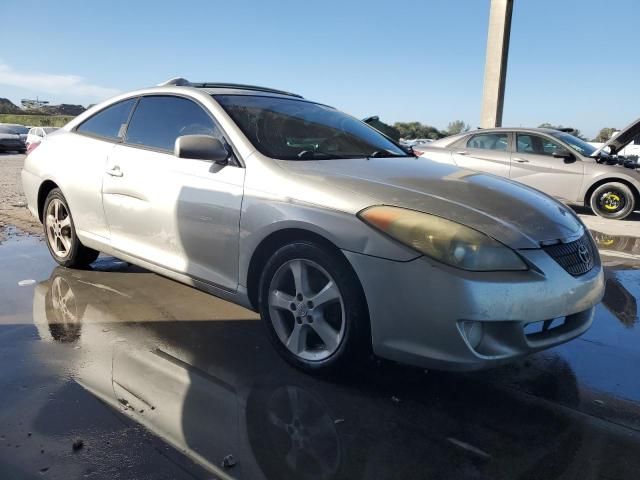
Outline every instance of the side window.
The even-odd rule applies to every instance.
[[[467,148],[471,148],[491,150],[502,151],[507,151],[508,141],[508,135],[505,133],[486,133],[482,134],[478,134],[471,137],[467,142]]]
[[[118,103],[107,108],[97,113],[82,123],[77,129],[78,132],[113,140],[121,140],[132,108],[137,99],[130,99]]]
[[[44,132],[42,128],[38,128],[36,131],[36,135],[39,137],[43,137],[45,136]]]
[[[534,151],[532,136],[528,135],[517,134],[517,152],[524,153],[535,153],[535,149]]]
[[[633,143],[635,145],[640,145],[640,135],[638,135],[634,138]]]
[[[526,153],[551,156],[557,150],[564,149],[559,144],[545,137],[528,134],[517,134],[517,151],[521,153]]]
[[[173,152],[175,141],[179,136],[197,134],[211,135],[222,139],[221,133],[209,115],[198,105],[193,101],[179,97],[161,96],[142,97],[134,112],[127,131],[126,144],[140,145],[165,150]]]

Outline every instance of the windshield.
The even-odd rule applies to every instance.
[[[407,156],[406,152],[376,130],[357,119],[330,107],[302,100],[261,96],[237,95],[214,95],[216,99],[257,149],[263,154],[272,158],[290,160]]]
[[[551,133],[551,135],[561,140],[568,145],[574,150],[578,153],[584,156],[589,156],[595,152],[597,148],[590,144],[570,134],[563,132],[558,131]]]
[[[11,126],[6,126],[0,125],[0,133],[5,134],[12,134],[16,135],[19,134],[15,127]]]

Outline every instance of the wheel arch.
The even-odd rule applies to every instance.
[[[358,279],[357,274],[346,257],[342,252],[340,248],[327,238],[320,234],[303,228],[298,228],[294,227],[281,229],[271,233],[264,238],[255,249],[250,260],[247,275],[247,292],[250,303],[257,312],[258,308],[258,300],[260,276],[264,266],[271,256],[280,248],[288,244],[298,241],[309,241],[318,244],[327,248],[342,258]],[[361,290],[362,286],[359,281]]]
[[[44,203],[48,194],[55,188],[59,188],[57,184],[50,179],[43,181],[39,188],[37,198],[37,207],[38,217],[41,222],[43,221]]]
[[[585,193],[584,200],[584,204],[586,207],[590,207],[590,203],[591,197],[595,190],[599,187],[604,184],[613,182],[617,183],[621,183],[625,185],[630,188],[634,195],[635,199],[636,206],[640,205],[640,190],[638,186],[632,182],[626,179],[619,177],[607,177],[598,180],[589,186]]]

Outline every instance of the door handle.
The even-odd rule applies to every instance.
[[[466,151],[457,151],[456,154],[461,155],[467,155],[470,154]]]
[[[515,157],[512,159],[519,163],[529,163],[529,160],[523,159],[524,158]]]
[[[106,173],[111,176],[117,177],[121,177],[123,176],[123,172],[121,171],[119,166],[114,166],[113,168],[106,170]]]

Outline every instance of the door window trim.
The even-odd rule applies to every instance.
[[[543,133],[537,132],[531,132],[523,131],[521,132],[515,132],[515,137],[514,148],[513,153],[517,154],[530,155],[536,155],[546,157],[557,158],[550,154],[534,152],[530,152],[518,151],[518,141],[517,139],[518,135],[529,136],[536,136],[553,143],[566,150],[573,153],[573,149],[569,148],[568,146],[564,145],[562,141],[551,136]],[[576,154],[576,159],[579,159]]]
[[[157,92],[133,95],[122,99],[105,106],[77,125],[70,130],[73,133],[95,139],[119,145],[170,155],[175,157],[173,151],[137,144],[130,144],[125,141],[130,123],[142,97],[171,97],[182,98],[193,102],[204,111],[212,121],[215,127],[219,129],[224,139],[230,146],[232,150],[232,157],[229,166],[241,168],[246,168],[244,163],[237,151],[237,149],[224,129],[210,111],[197,99],[190,96],[176,93]],[[115,139],[76,130],[87,121],[107,109],[118,104],[133,99],[135,100],[127,119],[125,128],[123,134],[123,138]]]
[[[170,155],[175,157],[174,151],[145,145],[128,143],[126,140],[129,126],[135,112],[139,105],[141,99],[145,97],[158,97],[181,98],[195,103],[211,120],[213,124],[221,133],[224,139],[232,149],[232,159],[228,166],[233,166],[241,168],[245,168],[244,164],[240,158],[234,145],[230,140],[226,132],[217,120],[199,100],[189,96],[175,93],[157,93],[156,92],[139,95],[128,119],[123,138],[120,143],[124,146]],[[200,160],[207,162],[212,163],[208,160]]]

